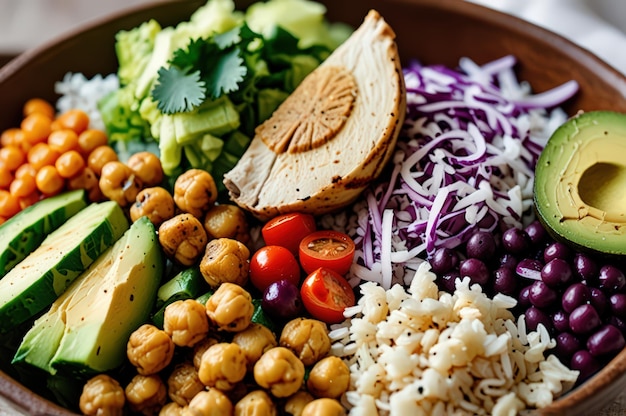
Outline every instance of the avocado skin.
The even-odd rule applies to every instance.
[[[614,191],[618,187],[626,187],[626,176],[612,175],[611,172],[626,172],[626,114],[609,111],[592,111],[579,114],[571,118],[557,129],[550,138],[536,164],[533,195],[535,213],[544,227],[555,240],[563,242],[578,250],[614,260],[624,260],[626,256],[626,204],[620,203]]]
[[[126,345],[131,333],[147,320],[154,304],[163,269],[163,257],[153,224],[145,216],[133,223],[127,232],[111,247],[96,260],[52,306],[48,312],[38,319],[24,338],[13,359],[13,363],[26,363],[52,374],[84,376],[113,370],[122,364],[126,356]]]

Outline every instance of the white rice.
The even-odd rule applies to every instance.
[[[79,109],[85,111],[90,118],[90,128],[105,130],[105,127],[98,109],[97,104],[100,99],[119,88],[119,83],[116,74],[110,74],[104,77],[99,74],[90,79],[80,73],[67,73],[61,81],[55,83],[55,92],[61,96],[56,103],[56,109],[59,114],[63,113],[71,109]]]
[[[357,305],[346,310],[347,321],[333,326],[330,335],[333,344],[331,352],[345,360],[351,371],[351,385],[343,400],[352,415],[515,415],[526,408],[543,408],[574,385],[579,372],[568,369],[553,354],[544,359],[545,352],[556,345],[542,325],[535,331],[527,332],[523,316],[516,321],[510,310],[516,303],[515,299],[500,294],[490,300],[477,285],[470,285],[469,279],[458,280],[454,294],[439,291],[429,264],[424,262],[419,267],[408,290],[397,284],[387,291],[373,281],[360,285],[362,296]]]

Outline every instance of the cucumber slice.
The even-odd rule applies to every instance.
[[[154,303],[163,268],[163,259],[154,227],[147,217],[143,217],[133,223],[128,231],[110,248],[97,259],[52,305],[49,311],[36,320],[32,328],[25,336],[13,359],[13,363],[26,363],[53,374],[76,375],[99,373],[114,369],[122,364],[126,356],[126,345],[131,333],[147,320]]]
[[[158,290],[155,308],[157,309],[152,318],[154,324],[159,328],[163,328],[164,310],[169,304],[178,300],[182,300],[194,298],[200,295],[201,291],[208,289],[208,285],[204,279],[197,265],[181,271],[168,281],[161,285]]]
[[[128,228],[128,221],[123,211],[115,201],[99,202],[90,205],[73,216],[46,238],[39,247],[13,268],[0,280],[0,333],[9,331],[45,309],[103,252],[115,242]]]
[[[75,190],[44,199],[28,207],[5,222],[0,228],[0,278],[42,243],[45,237],[51,232],[60,226],[68,219],[86,206],[85,190]]]

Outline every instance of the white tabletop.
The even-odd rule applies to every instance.
[[[626,9],[626,0],[468,0],[473,2],[518,16],[568,38],[596,55],[626,75]]]

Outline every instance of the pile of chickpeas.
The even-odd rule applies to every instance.
[[[83,110],[73,109],[57,116],[51,104],[41,99],[35,98],[26,102],[23,108],[23,117],[19,127],[9,128],[0,134],[0,224],[25,208],[46,197],[52,196],[69,189],[91,189],[90,198],[97,200],[101,199],[97,184],[97,176],[107,157],[117,157],[114,151],[107,144],[107,137],[104,131],[89,128],[90,118]]]
[[[80,400],[80,409],[85,415],[108,414],[122,414],[126,406],[133,413],[167,415],[269,415],[286,414],[307,416],[318,415],[342,415],[346,413],[338,398],[348,389],[350,378],[349,367],[339,358],[328,354],[331,345],[326,324],[315,319],[297,318],[287,323],[278,337],[267,327],[251,321],[254,308],[250,294],[238,284],[222,283],[205,305],[193,299],[178,300],[165,308],[163,330],[151,324],[145,324],[132,333],[127,345],[127,357],[137,372],[124,387],[112,377],[101,374],[89,380],[84,387]],[[310,372],[305,380],[305,368],[309,368]]]

